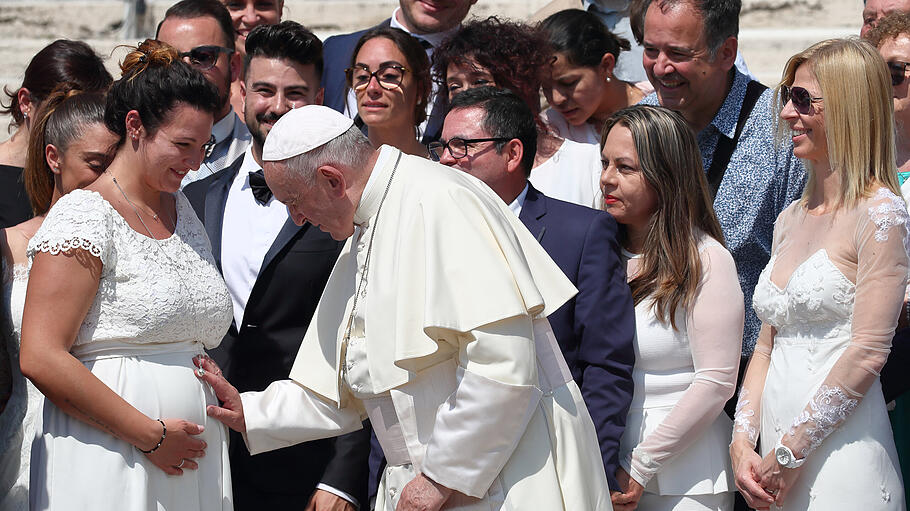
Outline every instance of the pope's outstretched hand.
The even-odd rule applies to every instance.
[[[211,385],[217,398],[222,404],[221,406],[211,405],[207,406],[207,415],[216,419],[232,429],[241,433],[245,432],[246,428],[242,404],[238,390],[225,379],[220,368],[208,355],[197,355],[192,359],[197,368],[196,373],[197,377]]]

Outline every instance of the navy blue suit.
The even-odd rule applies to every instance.
[[[565,359],[580,389],[595,425],[610,489],[620,489],[615,477],[619,462],[619,445],[633,393],[632,371],[634,364],[633,338],[635,334],[634,307],[620,254],[616,222],[608,213],[554,199],[544,195],[530,185],[519,218],[578,289],[577,295],[548,317]]]
[[[344,113],[346,99],[348,91],[344,69],[349,67],[354,48],[359,40],[370,28],[356,32],[330,37],[324,42],[323,49],[324,70],[322,75],[321,84],[324,89],[323,105]],[[390,18],[371,28],[386,27],[390,26],[391,18]]]

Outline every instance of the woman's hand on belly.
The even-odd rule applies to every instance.
[[[204,441],[196,437],[204,431],[204,427],[181,419],[162,419],[167,430],[164,438],[159,447],[152,452],[144,455],[163,471],[170,475],[181,475],[184,469],[196,470],[198,466],[194,459],[203,457],[207,446]],[[155,424],[160,426],[159,422],[155,420]]]

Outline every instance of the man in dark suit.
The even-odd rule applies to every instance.
[[[396,9],[390,18],[371,28],[388,27],[399,28],[419,39],[426,49],[428,57],[432,57],[433,48],[455,32],[467,15],[470,8],[477,0],[452,0],[443,4],[433,6],[418,0],[399,0],[400,7]],[[322,85],[325,91],[325,105],[356,119],[357,113],[356,99],[346,84],[345,69],[350,67],[352,55],[357,42],[368,29],[356,32],[330,37],[326,40],[324,48],[325,64],[325,71],[322,78]],[[426,143],[438,137],[444,114],[444,94],[438,95],[438,87],[434,81],[430,102],[427,106],[427,119],[418,128],[422,141]]]
[[[296,22],[286,21],[276,25],[258,27],[248,36],[243,91],[245,120],[253,136],[253,144],[237,161],[221,172],[187,186],[184,190],[206,227],[216,261],[225,278],[234,306],[234,322],[221,345],[210,354],[240,391],[263,391],[273,380],[287,378],[305,332],[342,245],[309,224],[299,227],[290,219],[286,207],[272,197],[262,175],[262,146],[272,125],[291,108],[322,102],[322,91],[318,84],[322,65],[321,41]],[[334,439],[315,441],[251,457],[241,435],[231,432],[230,452],[235,509],[302,509],[309,500],[308,510],[353,510],[365,502],[370,429],[366,429]]]
[[[512,92],[487,87],[466,90],[456,96],[445,119],[441,141],[430,146],[442,163],[462,170],[482,180],[504,200],[578,289],[577,296],[548,317],[569,368],[580,388],[595,425],[610,488],[619,489],[614,473],[619,466],[618,449],[633,391],[632,372],[634,361],[633,339],[635,334],[634,308],[619,251],[616,222],[607,213],[550,198],[535,189],[527,180],[536,152],[537,126],[533,115],[525,103]]]

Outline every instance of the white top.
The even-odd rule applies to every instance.
[[[227,115],[213,124],[212,134],[215,138],[215,146],[210,156],[203,161],[198,170],[192,170],[188,172],[181,182],[181,189],[192,182],[205,178],[229,166],[244,153],[251,143],[251,134],[241,118],[231,109]]]
[[[724,455],[732,422],[723,412],[724,403],[734,394],[739,363],[744,316],[743,297],[732,256],[719,242],[702,233],[699,243],[702,270],[701,283],[690,308],[677,308],[675,316],[676,329],[656,317],[651,300],[644,300],[636,305],[635,365],[633,371],[634,392],[620,449],[620,462],[634,479],[645,486],[646,491],[666,495],[695,494],[711,494],[734,490],[729,457]],[[632,275],[640,262],[636,260],[629,271]]]
[[[72,353],[104,348],[104,341],[113,344],[160,344],[195,341],[209,348],[217,347],[230,324],[230,297],[213,260],[207,236],[191,205],[181,191],[176,194],[177,224],[173,235],[161,241],[138,233],[97,191],[75,190],[60,198],[28,245],[27,254],[31,260],[39,252],[47,252],[55,255],[79,248],[100,259],[103,265],[97,293],[76,335]]]
[[[253,196],[249,183],[249,173],[262,170],[252,155],[252,149],[248,147],[243,161],[228,191],[223,218],[221,254],[222,271],[233,305],[233,317],[238,329],[241,327],[245,308],[253,287],[258,277],[265,256],[278,234],[289,218],[286,206],[272,197],[265,205],[258,203]]]
[[[851,415],[864,395],[877,380],[888,356],[907,282],[910,217],[903,200],[886,188],[880,188],[872,197],[861,200],[857,206],[821,215],[812,215],[797,200],[780,213],[775,224],[771,259],[759,279],[754,298],[755,309],[764,324],[776,328],[776,333],[763,325],[752,360],[761,359],[765,373],[773,351],[782,345],[814,338],[839,342],[843,351],[827,362],[831,364],[817,391],[792,418],[787,442],[799,459],[809,455]],[[760,406],[765,377],[750,377],[744,383],[737,409],[734,440],[742,436],[755,444],[762,419]],[[762,444],[778,440],[762,437]]]
[[[600,149],[599,145],[582,144],[566,139],[555,153],[547,160],[531,170],[529,180],[536,188],[549,197],[601,210],[603,198],[599,183],[602,170]]]
[[[6,259],[0,258],[2,265],[4,305],[9,309],[2,311],[10,329],[2,332],[2,339],[9,354],[10,371],[12,380],[12,393],[0,417],[0,509],[12,511],[28,511],[29,483],[32,437],[40,430],[41,414],[44,397],[31,382],[22,375],[19,365],[19,354],[22,317],[28,280],[29,268],[27,264],[7,265]]]

